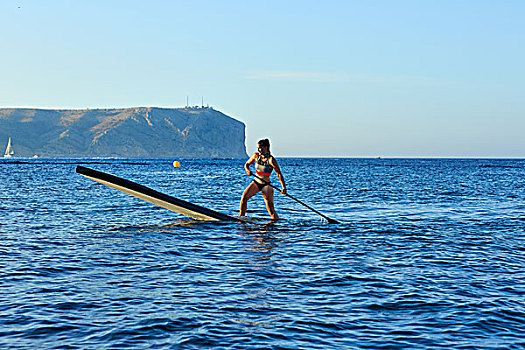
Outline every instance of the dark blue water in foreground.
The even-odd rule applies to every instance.
[[[48,159],[22,160],[0,160],[0,348],[57,348],[76,349],[132,348],[333,349],[438,349],[524,349],[525,343],[525,160],[293,159],[279,159],[290,193],[342,224],[331,225],[283,195],[276,195],[276,209],[285,220],[272,224],[198,223],[78,176],[74,167],[80,164],[127,178],[166,193],[233,215],[237,214],[239,197],[249,181],[242,168],[244,160],[181,160],[181,168],[173,169],[170,160],[95,159],[91,160]],[[249,201],[249,216],[269,218],[260,195]]]

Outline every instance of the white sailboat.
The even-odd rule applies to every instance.
[[[12,151],[11,141],[11,137],[9,137],[8,144],[5,152],[4,155],[5,158],[11,158],[14,153],[13,149]]]

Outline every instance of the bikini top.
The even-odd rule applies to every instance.
[[[259,176],[264,177],[270,177],[271,173],[272,172],[274,168],[270,164],[270,159],[273,157],[269,154],[263,162],[262,157],[264,156],[260,153],[256,160],[255,165],[256,174]]]

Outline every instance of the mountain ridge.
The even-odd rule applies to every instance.
[[[210,157],[243,158],[247,157],[245,142],[245,124],[209,107],[166,108],[154,107],[132,107],[126,108],[71,109],[7,108],[0,108],[0,142],[6,142],[11,136],[15,156],[31,156],[35,154],[46,157]]]

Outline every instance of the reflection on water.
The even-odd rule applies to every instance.
[[[247,248],[255,252],[254,259],[259,262],[264,261],[270,261],[272,255],[272,251],[282,239],[282,235],[283,233],[278,222],[270,220],[263,224],[250,225],[246,224],[239,226],[239,232],[249,239],[245,240]]]

